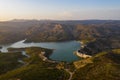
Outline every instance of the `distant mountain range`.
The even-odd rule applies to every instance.
[[[79,20],[73,21],[71,20],[67,21],[47,20],[39,20],[41,21],[35,20],[11,20],[13,21],[0,22],[0,45],[3,44],[13,43],[20,40],[26,39],[26,43],[31,42],[50,42],[55,41],[53,42],[63,41],[76,40],[81,41],[83,46],[84,47],[79,50],[86,54],[93,56],[90,58],[82,59],[69,64],[69,63],[62,62],[56,63],[50,63],[43,61],[42,60],[39,56],[42,51],[44,51],[47,53],[51,54],[53,50],[42,48],[34,47],[26,48],[26,52],[30,57],[31,58],[26,58],[18,52],[18,53],[15,52],[3,54],[4,53],[0,53],[0,70],[1,68],[0,75],[0,80],[69,80],[119,80],[120,76],[120,20],[85,20],[83,21]],[[21,65],[23,64],[18,63],[18,59],[20,59],[22,58],[25,63],[25,64]]]
[[[120,20],[71,20],[67,21],[49,20],[14,20],[10,21],[0,22],[0,44],[4,44],[11,43],[15,42],[19,40],[26,39],[26,42],[44,42],[59,41],[76,40],[91,40],[102,37],[115,36],[119,36],[120,32]]]

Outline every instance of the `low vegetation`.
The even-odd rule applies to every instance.
[[[16,42],[20,40],[26,39],[25,43],[26,42],[43,42],[62,41],[75,40],[82,41],[84,46],[83,47],[80,51],[85,54],[92,55],[93,57],[74,62],[73,65],[71,62],[70,64],[63,62],[57,63],[53,63],[42,60],[39,54],[45,52],[44,56],[48,58],[48,60],[53,50],[38,47],[22,48],[17,48],[19,49],[14,48],[10,48],[8,49],[9,53],[1,53],[0,51],[0,80],[67,80],[72,78],[72,80],[119,80],[120,76],[120,36],[119,38],[120,32],[120,20],[116,21],[108,20],[107,21],[103,20],[97,21],[98,20],[79,21],[38,21],[34,20],[26,21],[28,20],[22,21],[16,21],[0,22],[0,44],[8,44]],[[21,54],[21,53],[21,51],[25,51],[28,56],[30,57],[26,57]],[[17,61],[20,59],[24,62],[24,64]],[[20,52],[16,52],[16,51],[20,51]]]
[[[26,48],[26,51],[29,56],[30,54],[30,58],[27,58],[23,60],[27,63],[25,65],[21,67],[11,71],[7,72],[6,74],[0,75],[0,80],[19,80],[17,79],[22,80],[67,80],[69,76],[69,74],[65,71],[61,69],[59,69],[55,66],[57,66],[57,63],[51,63],[42,61],[42,60],[39,56],[39,54],[43,51],[45,51],[47,53],[51,53],[52,51],[48,49],[35,47],[30,47],[32,48]]]
[[[81,61],[76,62],[74,63],[79,66],[76,66],[77,69],[74,75],[73,76],[72,80],[119,80],[120,76],[120,49],[115,49],[111,51],[102,52],[98,54],[97,54],[91,58],[86,59],[81,62]],[[85,63],[87,64],[82,64]],[[87,61],[89,62],[86,62]],[[82,65],[84,66],[81,66]]]
[[[104,38],[99,38],[94,41],[90,41],[90,42],[85,45],[87,46],[83,46],[85,47],[80,50],[83,54],[84,53],[90,55],[94,55],[100,52],[109,50],[113,49],[117,49],[120,48],[120,37],[115,35],[116,36],[112,36]]]
[[[109,36],[115,36],[113,35],[119,36],[120,32],[119,30],[120,26],[120,21],[118,20],[119,21],[100,20],[81,21],[39,21],[26,20],[22,21],[14,21],[0,22],[0,44],[5,44],[12,43],[16,42],[20,40],[26,39],[26,42],[47,42],[60,41],[77,40],[83,40],[84,43],[87,43],[89,41],[95,40],[95,39],[104,37],[105,38]]]
[[[21,52],[15,52],[13,53],[0,53],[0,75],[7,72],[12,70],[18,68],[24,64],[21,63],[17,61],[19,60],[21,60],[26,57],[22,55]]]

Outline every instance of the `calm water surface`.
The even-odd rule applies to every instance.
[[[25,40],[21,40],[23,41],[19,41],[13,44],[9,45],[1,45],[2,47],[1,51],[3,52],[7,52],[7,48],[11,47],[16,48],[32,47],[34,46],[37,47],[41,47],[45,48],[54,49],[53,53],[50,57],[51,59],[59,61],[64,61],[71,62],[77,60],[79,60],[77,59],[79,58],[72,53],[80,48],[80,43],[76,41],[72,41],[62,42],[48,42],[34,43],[24,43]]]

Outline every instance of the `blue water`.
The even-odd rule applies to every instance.
[[[13,44],[9,45],[0,45],[4,48],[1,49],[2,52],[7,52],[7,48],[11,47],[16,48],[32,47],[34,46],[37,47],[41,47],[45,48],[54,49],[53,54],[49,57],[53,60],[62,61],[71,62],[77,60],[79,60],[77,59],[79,58],[72,53],[80,48],[80,43],[76,41],[72,41],[62,42],[48,42],[34,43],[24,43],[25,40],[21,40],[23,41],[19,41]]]

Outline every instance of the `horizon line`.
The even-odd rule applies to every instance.
[[[38,21],[79,21],[92,20],[107,20],[105,21],[109,20],[113,21],[111,20],[118,21],[120,20],[120,19],[11,19],[9,20],[0,20],[0,22],[15,21],[21,21],[19,20],[24,21],[30,21],[28,20],[33,21],[31,20]]]

